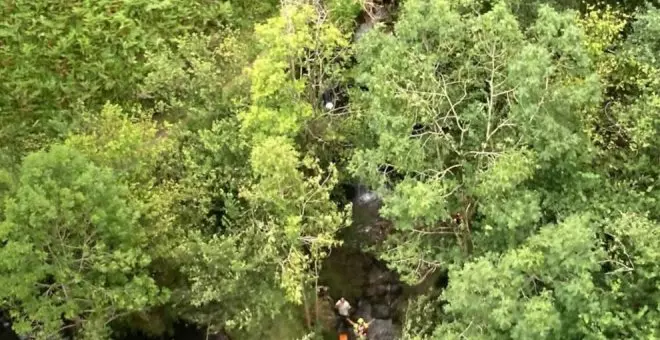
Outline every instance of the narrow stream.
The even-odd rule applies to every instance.
[[[334,317],[334,303],[343,296],[353,307],[351,317],[354,321],[361,317],[367,321],[373,320],[369,327],[369,340],[396,340],[400,328],[405,291],[408,287],[401,283],[397,274],[386,267],[386,265],[370,254],[363,251],[367,246],[382,241],[387,235],[389,224],[382,220],[378,214],[381,204],[380,198],[376,193],[361,185],[356,185],[349,190],[348,197],[353,204],[353,225],[342,232],[340,236],[344,241],[342,247],[333,249],[322,265],[319,284],[327,287],[328,302],[322,305],[331,321]],[[325,327],[335,327],[332,323]]]

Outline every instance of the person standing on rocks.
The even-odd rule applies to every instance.
[[[349,318],[348,321],[353,325],[354,329],[354,332],[358,339],[361,340],[366,340],[367,338],[368,327],[373,320],[369,322],[365,322],[363,318],[359,318],[357,322],[352,322]]]
[[[350,304],[344,297],[342,297],[336,302],[335,307],[338,311],[339,317],[337,321],[337,329],[345,327],[348,328],[349,326],[347,323],[350,316],[351,305]]]

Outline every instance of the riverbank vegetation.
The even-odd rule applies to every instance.
[[[0,315],[16,333],[30,339],[122,339],[128,334],[161,337],[183,321],[210,333],[238,339],[280,338],[312,339],[333,328],[322,321],[316,289],[326,284],[334,295],[362,288],[347,287],[346,273],[324,273],[328,258],[343,246],[377,259],[407,286],[403,301],[397,301],[397,339],[660,339],[660,58],[660,11],[651,1],[485,0],[156,0],[9,0],[0,6],[0,202]],[[377,204],[378,215],[372,224],[357,223],[356,207],[366,200]]]

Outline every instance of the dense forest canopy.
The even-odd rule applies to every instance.
[[[175,334],[182,324],[201,330],[200,339],[337,339],[332,312],[335,300],[345,295],[363,317],[373,320],[368,339],[660,339],[660,8],[652,1],[542,0],[6,0],[0,7],[0,310],[1,331],[30,339],[164,339]],[[362,274],[365,258],[382,272]],[[387,275],[386,292],[372,282]],[[372,296],[388,296],[385,308]]]

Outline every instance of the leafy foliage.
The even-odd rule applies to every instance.
[[[407,227],[413,222],[426,227],[421,232],[429,237],[445,234],[455,237],[459,246],[468,254],[474,251],[473,244],[498,241],[492,238],[518,239],[510,233],[525,225],[527,236],[540,218],[540,192],[528,189],[526,183],[548,171],[582,162],[587,140],[576,128],[581,118],[569,115],[597,101],[599,89],[597,79],[591,70],[586,51],[575,48],[582,36],[571,13],[561,14],[547,7],[540,7],[538,20],[524,32],[505,4],[497,4],[487,14],[463,15],[450,1],[409,1],[404,6],[402,15],[395,27],[396,37],[377,32],[360,47],[358,58],[366,86],[370,89],[363,102],[365,127],[376,131],[378,142],[376,146],[365,145],[354,154],[353,173],[379,186],[395,185],[394,195],[416,189],[400,199],[386,200],[385,212],[406,211],[407,217],[394,215],[394,226],[412,237],[418,232]],[[372,172],[384,164],[406,179],[399,183],[394,176],[378,176]],[[460,223],[450,222],[450,215],[461,214]],[[444,252],[445,243],[437,243],[438,248],[432,252]],[[483,219],[474,215],[477,203]],[[410,257],[394,255],[393,259]],[[421,20],[430,14],[431,20]],[[434,260],[430,267],[439,266]],[[488,232],[472,234],[483,229]],[[414,261],[410,267],[419,268]]]
[[[237,338],[316,338],[322,334],[323,303],[314,292],[324,277],[347,277],[320,274],[333,249],[367,252],[383,261],[407,283],[420,285],[407,291],[401,339],[660,339],[660,210],[660,102],[659,61],[660,11],[648,1],[405,0],[169,1],[128,0],[11,2],[0,5],[0,207],[0,313],[9,315],[14,330],[30,338],[110,339],[135,331],[161,336],[180,320]],[[357,183],[379,198],[378,226],[351,224],[350,190]]]
[[[146,269],[151,260],[150,256],[139,248],[146,236],[139,227],[140,212],[129,202],[128,187],[117,183],[116,178],[110,169],[97,166],[75,150],[64,146],[53,146],[50,151],[33,154],[27,157],[22,167],[20,183],[13,198],[7,201],[5,218],[0,236],[6,243],[2,249],[2,284],[11,289],[3,290],[2,301],[14,307],[15,328],[19,333],[36,332],[35,336],[46,338],[55,335],[64,327],[81,327],[87,338],[95,338],[112,319],[124,313],[141,309],[158,302],[164,297]],[[69,325],[61,324],[64,319]]]

